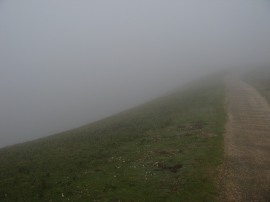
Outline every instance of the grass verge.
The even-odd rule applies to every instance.
[[[270,68],[268,67],[266,68],[261,68],[255,69],[246,73],[244,77],[244,80],[253,85],[266,99],[270,104]]]
[[[0,201],[133,201],[214,201],[217,193],[214,181],[217,166],[221,164],[223,159],[223,137],[225,116],[224,107],[224,87],[220,78],[211,78],[197,83],[190,87],[131,110],[92,124],[70,131],[31,142],[6,148],[0,150]]]

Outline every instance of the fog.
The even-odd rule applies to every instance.
[[[103,118],[147,101],[161,95],[167,91],[199,77],[223,68],[254,67],[270,63],[270,2],[261,0],[228,0],[224,1],[214,0],[138,0],[134,1],[120,0],[22,0],[0,0],[0,147],[34,139],[70,129]]]

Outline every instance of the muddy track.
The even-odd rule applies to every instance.
[[[228,118],[227,129],[225,137],[225,162],[221,172],[220,185],[221,195],[219,201],[235,201],[239,202],[243,201],[248,202],[258,201],[263,202],[270,202],[270,109],[269,105],[261,95],[250,85],[236,78],[231,77],[226,79],[227,87],[227,98],[226,103],[228,114]]]

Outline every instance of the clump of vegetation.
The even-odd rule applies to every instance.
[[[146,201],[214,201],[217,192],[214,182],[217,167],[223,160],[223,134],[225,115],[223,103],[224,99],[224,88],[221,78],[201,81],[191,87],[156,100],[152,102],[101,121],[70,131],[31,142],[7,148],[0,150],[0,201]]]

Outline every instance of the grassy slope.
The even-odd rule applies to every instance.
[[[260,68],[250,71],[249,72],[245,74],[244,78],[247,82],[251,83],[254,87],[258,89],[258,90],[268,101],[270,104],[270,67],[266,67],[268,68]]]
[[[214,183],[216,168],[222,161],[223,155],[223,129],[225,114],[223,105],[224,95],[224,87],[220,78],[202,81],[190,88],[147,104],[137,108],[87,126],[36,141],[31,142],[0,150],[0,201],[68,201],[127,201],[214,201],[216,194]]]

